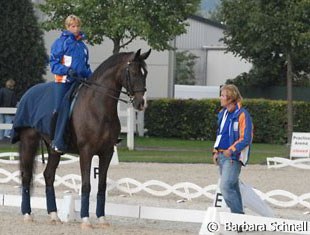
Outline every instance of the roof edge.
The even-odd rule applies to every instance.
[[[227,27],[219,22],[214,21],[197,15],[190,15],[188,18],[198,21],[205,24],[211,25],[218,28],[225,29],[227,29],[225,28]]]

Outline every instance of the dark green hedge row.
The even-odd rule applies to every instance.
[[[196,139],[215,140],[217,114],[221,107],[218,99],[190,100],[163,99],[148,101],[148,107],[145,112],[145,126],[148,136],[166,137],[170,137],[186,139]],[[243,104],[248,110],[252,117],[254,125],[254,142],[259,143],[280,143],[282,144],[287,142],[287,101],[275,101],[260,99],[244,99]],[[310,102],[293,102],[294,122],[294,132],[310,132]]]

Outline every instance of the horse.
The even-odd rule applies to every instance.
[[[141,49],[136,52],[123,52],[113,55],[106,60],[96,69],[91,77],[82,83],[83,84],[78,93],[69,123],[71,132],[70,145],[75,153],[79,155],[81,178],[81,208],[80,215],[82,228],[92,228],[89,218],[89,202],[91,187],[90,180],[91,162],[94,155],[99,155],[99,178],[96,209],[96,215],[99,220],[99,225],[103,227],[110,226],[105,217],[105,208],[107,180],[107,173],[114,149],[115,144],[117,144],[121,128],[117,110],[117,106],[122,88],[123,86],[134,108],[138,110],[143,110],[145,102],[144,97],[146,86],[147,69],[145,61],[150,54],[151,49],[142,54]],[[43,173],[45,181],[45,186],[47,207],[47,211],[50,216],[52,222],[56,223],[61,222],[58,216],[55,195],[54,184],[56,169],[59,165],[61,154],[52,150],[50,137],[36,128],[29,126],[14,128],[15,122],[12,129],[18,134],[20,162],[20,166],[22,189],[22,198],[21,209],[25,221],[34,221],[31,214],[30,195],[31,185],[34,168],[34,160],[39,144],[42,139],[46,143],[48,155],[48,161]],[[16,114],[18,116],[18,108]]]

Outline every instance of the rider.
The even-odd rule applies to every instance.
[[[88,62],[89,56],[88,48],[87,47],[82,40],[85,39],[85,35],[80,31],[81,23],[80,18],[74,15],[69,15],[65,21],[65,26],[66,30],[62,32],[60,37],[54,42],[51,48],[50,59],[50,64],[51,72],[55,75],[54,96],[55,101],[51,123],[50,135],[52,141],[52,148],[58,152],[64,152],[62,148],[64,148],[63,143],[63,133],[58,133],[61,131],[56,128],[57,119],[62,101],[66,93],[76,81],[76,78],[89,78],[92,73]]]

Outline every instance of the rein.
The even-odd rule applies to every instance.
[[[126,74],[125,72],[126,83],[127,87],[126,88],[127,91],[125,92],[121,90],[117,90],[107,87],[106,87],[101,84],[91,81],[86,80],[79,77],[76,79],[80,82],[85,86],[99,93],[104,94],[116,100],[122,101],[123,102],[127,104],[131,104],[133,101],[133,97],[136,92],[145,92],[146,90],[146,88],[139,90],[133,90],[130,82],[131,78],[128,66],[131,64],[128,61],[128,65],[126,68]],[[105,89],[109,91],[110,90],[115,92],[119,92],[123,94],[125,94],[129,97],[129,101],[112,95],[108,93],[107,94],[103,92],[102,91],[92,87],[93,85],[97,87]],[[146,73],[146,70],[143,71]]]
[[[86,87],[92,89],[96,92],[106,95],[116,100],[122,101],[123,102],[127,104],[131,104],[133,101],[132,97],[130,96],[128,92],[125,92],[121,90],[117,90],[110,88],[104,86],[95,82],[89,81],[79,78],[80,79],[76,79]],[[108,90],[119,92],[120,92],[129,96],[129,101],[112,95],[108,93],[105,93],[101,90],[94,88],[93,85],[98,86],[96,87],[102,88]]]

